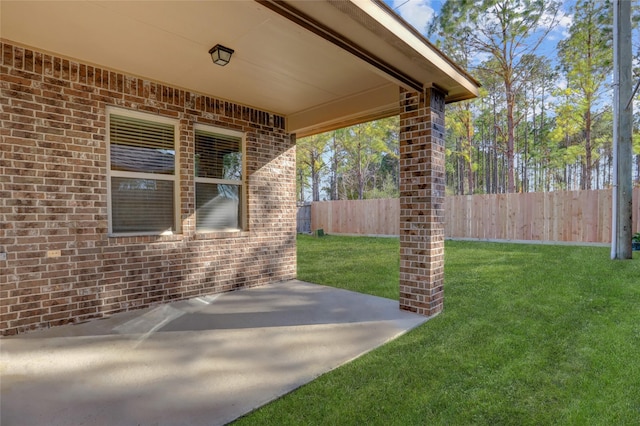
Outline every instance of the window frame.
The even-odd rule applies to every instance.
[[[106,143],[107,191],[108,236],[113,237],[175,235],[181,233],[180,198],[180,136],[179,121],[177,120],[150,113],[108,106],[106,109]],[[135,118],[141,120],[171,125],[174,129],[174,171],[173,175],[152,173],[119,171],[111,169],[111,142],[110,127],[112,115]],[[169,181],[173,183],[173,217],[174,215],[173,231],[165,231],[161,232],[149,231],[113,232],[112,191],[112,178],[114,177]]]
[[[238,229],[217,229],[197,230],[197,207],[194,202],[194,228],[197,234],[235,234],[248,231],[247,207],[247,187],[246,183],[247,179],[246,172],[246,132],[238,131],[200,123],[194,123],[194,151],[193,155],[194,169],[194,180],[193,189],[194,199],[197,198],[196,192],[198,183],[212,184],[235,185],[240,187],[238,193],[241,198],[240,201],[241,206]],[[240,180],[235,180],[211,178],[198,177],[195,172],[195,162],[197,154],[195,150],[195,138],[198,131],[215,135],[235,137],[239,138],[240,142],[240,151],[242,159],[242,176]]]

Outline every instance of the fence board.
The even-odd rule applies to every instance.
[[[311,223],[311,205],[304,205],[302,206],[298,206],[297,213],[297,233],[310,233],[312,224]]]
[[[633,193],[633,218],[634,232],[640,232],[640,191],[636,188]]]
[[[611,243],[611,211],[612,195],[611,190],[596,190],[517,194],[495,194],[445,197],[445,236],[449,238],[467,238],[497,240],[520,240]],[[327,202],[313,202],[311,208],[311,230],[321,229],[330,234],[377,235],[399,235],[400,208],[398,198],[377,200],[346,200]],[[633,232],[640,232],[640,188],[635,188],[633,194],[634,201],[633,218]]]

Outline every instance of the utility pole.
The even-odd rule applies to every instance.
[[[632,259],[631,245],[632,231],[632,108],[633,102],[629,102],[632,95],[632,80],[631,13],[631,0],[614,0],[613,5],[614,20],[613,24],[614,50],[614,119],[613,140],[614,150],[614,183],[612,221],[612,236],[611,259]]]

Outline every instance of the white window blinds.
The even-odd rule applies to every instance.
[[[196,212],[196,231],[222,231],[243,229],[243,176],[242,137],[218,133],[201,129],[196,129],[195,136]]]
[[[175,125],[161,121],[154,121],[152,116],[148,119],[113,113],[109,115],[110,197],[110,233],[150,233],[157,234],[175,231],[176,227],[176,156]]]

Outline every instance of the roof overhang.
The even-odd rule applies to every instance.
[[[0,4],[0,35],[4,40],[128,74],[134,75],[279,114],[285,116],[288,131],[303,136],[369,120],[390,116],[399,113],[399,86],[413,91],[435,86],[445,93],[447,103],[478,96],[478,83],[432,45],[383,3],[377,0],[278,1],[274,0],[244,1],[58,1],[23,1],[3,0]],[[219,43],[236,50],[230,62],[225,68],[213,65],[208,50]]]

